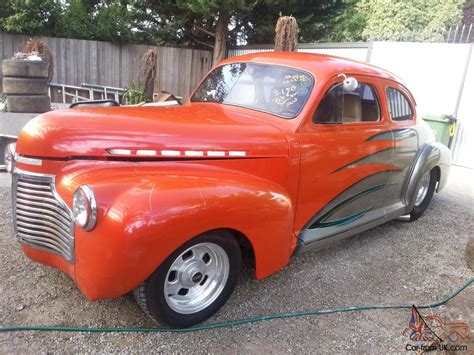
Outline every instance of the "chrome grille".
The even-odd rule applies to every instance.
[[[70,212],[68,208],[55,191],[54,176],[50,175],[33,175],[21,173],[15,173],[13,179],[13,211],[15,232],[20,242],[24,243],[30,246],[50,252],[59,255],[71,263],[74,258],[74,224]]]

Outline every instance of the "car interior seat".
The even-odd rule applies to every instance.
[[[344,94],[343,99],[343,123],[347,123],[360,122],[362,121],[362,105],[360,97],[358,95],[348,94]]]
[[[371,103],[366,102],[362,102],[362,120],[365,121],[378,121],[379,119],[379,110],[377,106]]]

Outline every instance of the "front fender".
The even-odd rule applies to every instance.
[[[445,187],[449,173],[449,169],[451,164],[451,151],[443,144],[436,142],[430,142],[422,145],[418,151],[414,161],[409,172],[407,175],[402,192],[404,201],[407,206],[407,213],[413,209],[414,205],[419,181],[422,176],[436,167],[440,167],[440,174],[437,192]]]
[[[293,207],[286,191],[279,184],[240,172],[195,164],[175,164],[167,163],[157,168],[138,168],[104,169],[75,175],[74,185],[87,184],[93,189],[97,200],[99,213],[97,227],[90,233],[76,227],[76,282],[87,297],[91,299],[111,298],[127,293],[142,282],[172,253],[187,241],[206,231],[225,228],[238,231],[247,237],[254,250],[257,277],[262,278],[285,266],[290,258],[293,224]]]

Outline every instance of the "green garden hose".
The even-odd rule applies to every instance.
[[[179,329],[167,328],[123,328],[73,327],[51,326],[0,326],[0,332],[27,331],[51,331],[74,332],[104,332],[108,333],[115,332],[148,332],[171,333],[183,333],[208,330],[264,321],[275,319],[279,319],[337,313],[373,310],[378,309],[411,309],[412,305],[372,305],[352,307],[346,307],[330,309],[301,311],[286,313],[271,314],[262,316],[246,318],[244,319],[225,322],[221,322],[212,324]],[[416,306],[418,309],[435,308],[444,305],[474,283],[474,278],[471,279],[451,295],[434,303]]]

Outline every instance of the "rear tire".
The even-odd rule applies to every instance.
[[[203,234],[186,243],[167,258],[149,278],[134,291],[134,297],[143,310],[155,320],[160,323],[175,327],[188,327],[206,320],[217,312],[225,303],[235,288],[239,275],[241,263],[241,254],[239,245],[235,239],[229,232],[217,231]]]
[[[42,78],[23,78],[7,77],[3,77],[3,93],[10,95],[48,95],[48,87],[47,80]]]
[[[13,77],[36,78],[48,78],[48,68],[46,62],[42,61],[36,61],[17,59],[7,59],[2,61],[2,71],[4,77]]]
[[[50,103],[50,97],[47,95],[7,95],[7,106],[9,112],[28,113],[43,113],[51,110]]]
[[[415,196],[415,204],[412,210],[409,215],[410,217],[410,221],[414,221],[420,218],[429,205],[434,194],[435,189],[438,179],[438,175],[435,169],[434,169],[422,176],[420,180],[417,192],[417,196]]]

